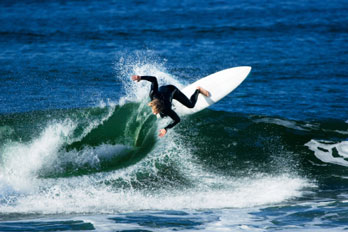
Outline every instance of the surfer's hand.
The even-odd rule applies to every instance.
[[[159,135],[157,136],[162,137],[167,133],[166,129],[161,129]]]
[[[132,75],[132,80],[135,81],[139,82],[141,79],[142,78],[138,75]]]

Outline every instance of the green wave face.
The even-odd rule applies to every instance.
[[[0,138],[2,153],[1,157],[2,165],[6,165],[7,157],[13,155],[9,152],[17,150],[9,148],[28,146],[36,142],[45,148],[47,137],[57,136],[56,141],[52,143],[54,154],[46,154],[47,158],[53,155],[55,168],[51,168],[44,165],[37,171],[42,178],[77,175],[115,170],[136,164],[154,149],[158,143],[167,143],[166,139],[158,140],[156,133],[158,123],[148,108],[145,103],[128,103],[121,106],[98,108],[36,112],[1,116]],[[321,162],[305,144],[312,140],[325,141],[344,141],[347,124],[339,121],[303,122],[260,116],[250,116],[207,110],[197,114],[184,117],[181,124],[167,134],[175,134],[174,141],[180,141],[176,152],[180,153],[182,148],[188,148],[195,158],[201,165],[210,170],[228,175],[244,175],[248,172],[274,173],[296,168],[296,172],[315,172],[318,168],[314,165]],[[319,167],[320,171],[330,172],[330,164],[327,168]],[[47,132],[49,129],[58,131]]]
[[[35,112],[0,116],[1,125],[0,130],[0,193],[3,203],[0,207],[3,212],[31,211],[47,213],[56,212],[86,212],[104,210],[112,203],[116,210],[160,209],[241,207],[278,202],[294,197],[300,196],[309,189],[317,187],[335,189],[347,186],[346,149],[345,136],[348,129],[347,123],[340,121],[305,122],[262,116],[237,114],[207,110],[183,118],[180,124],[168,132],[164,138],[157,138],[157,130],[167,123],[167,119],[156,120],[145,103],[129,103],[111,107]],[[252,191],[265,192],[260,199],[249,196]],[[37,201],[49,206],[51,201],[55,202],[52,207],[37,205]],[[274,189],[279,189],[275,198]]]

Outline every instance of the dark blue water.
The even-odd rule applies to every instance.
[[[147,231],[194,230],[217,231],[221,230],[242,231],[327,231],[346,230],[348,194],[348,110],[348,1],[192,1],[54,1],[10,1],[2,0],[0,7],[0,231],[86,230]],[[155,120],[145,103],[150,85],[130,83],[130,75],[156,75],[162,83],[184,85],[215,72],[235,66],[252,66],[252,73],[235,91],[209,109],[183,119],[181,123],[160,140],[156,137],[157,131],[165,122]]]

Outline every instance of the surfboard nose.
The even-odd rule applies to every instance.
[[[250,66],[242,66],[239,68],[243,69],[246,73],[249,73],[251,71],[252,67]]]
[[[233,73],[232,77],[233,76],[245,76],[245,78],[248,76],[252,68],[251,66],[237,66],[239,67],[235,67],[227,69],[220,71],[222,74],[222,72],[229,73]]]

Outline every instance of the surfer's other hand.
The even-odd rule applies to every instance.
[[[161,129],[159,135],[157,136],[162,137],[167,133],[166,129]]]
[[[141,79],[142,78],[138,75],[132,75],[132,80],[135,81],[139,82]]]

